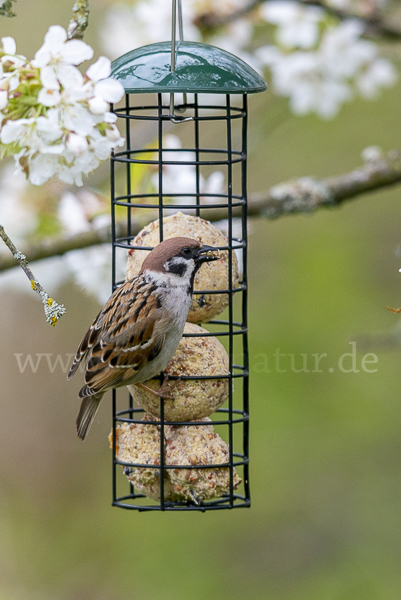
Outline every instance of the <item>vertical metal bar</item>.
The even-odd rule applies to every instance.
[[[116,271],[115,264],[116,260],[115,213],[115,170],[114,151],[111,152],[110,169],[111,216],[112,242],[112,290],[114,290],[116,286]],[[115,417],[116,413],[116,390],[112,389],[112,425],[113,437],[112,460],[112,504],[116,503],[117,495],[116,468],[116,421]],[[110,111],[113,112],[113,105],[110,106]]]
[[[116,391],[114,388],[112,391],[112,441],[113,439],[112,448],[112,495],[113,497],[112,504],[116,503],[117,497],[117,482],[116,471],[117,467],[116,460],[117,459],[116,452],[116,414],[117,410],[116,401]]]
[[[172,0],[172,14],[171,37],[171,72],[175,72],[176,54],[176,23],[177,3],[176,5],[177,0]]]
[[[131,163],[127,161],[126,165],[127,201],[129,204],[131,201],[130,194],[131,196]],[[126,118],[126,138],[127,158],[130,158],[131,143],[130,128],[130,119]],[[131,208],[127,206],[127,235],[130,236],[132,235],[131,222]],[[129,98],[129,94],[125,94],[125,110],[127,117],[129,116],[130,112]]]
[[[176,68],[176,59],[177,49],[176,45],[177,29],[177,0],[172,0],[172,17],[171,40],[171,64],[170,68],[171,72],[174,72]],[[193,119],[189,117],[185,119],[181,118],[176,118],[175,111],[184,113],[186,110],[185,106],[187,103],[187,95],[184,91],[183,96],[183,107],[176,109],[174,105],[174,99],[175,97],[174,93],[170,93],[170,98],[169,115],[173,123],[179,123],[179,122]],[[184,40],[183,24],[182,5],[181,0],[178,0],[178,16],[179,38],[179,42]]]
[[[114,153],[113,149],[111,153],[110,170],[110,176],[111,198],[111,219],[112,241],[112,291],[114,291],[116,284],[116,239],[115,234],[116,230],[115,213],[115,168]],[[113,112],[113,106],[111,103],[110,107],[110,111]]]
[[[241,193],[244,204],[242,206],[242,238],[244,247],[242,251],[243,265],[243,282],[244,290],[242,293],[242,328],[246,330],[242,336],[243,346],[243,365],[246,374],[243,379],[243,411],[245,416],[249,416],[249,360],[248,337],[247,331],[248,327],[248,262],[247,258],[248,252],[247,217],[247,128],[248,124],[247,111],[247,95],[244,93],[243,97],[242,138],[242,155],[244,159],[241,168]],[[243,422],[243,453],[245,458],[249,458],[249,421],[248,419]],[[250,502],[249,468],[249,464],[245,463],[243,471],[244,475],[244,484],[245,498]]]
[[[228,244],[229,248],[228,261],[228,266],[229,314],[229,371],[230,375],[229,380],[229,452],[230,488],[229,492],[230,498],[230,509],[234,504],[233,468],[233,454],[234,450],[233,445],[233,354],[233,344],[234,340],[233,327],[233,294],[232,275],[233,271],[232,250],[233,243],[232,236],[232,221],[233,217],[232,204],[233,183],[232,162],[232,143],[231,120],[231,114],[230,95],[226,94],[226,112],[227,134],[227,163],[228,161],[227,174],[228,204]]]
[[[131,393],[128,392],[129,396],[129,407],[130,411],[129,414],[129,418],[132,419],[134,418],[133,405],[133,399]],[[133,496],[135,494],[135,490],[134,485],[132,481],[129,481],[129,491],[131,496]],[[116,390],[113,390],[114,393],[116,393]]]
[[[177,6],[176,4],[177,0],[172,0],[172,16],[171,39],[171,72],[175,72],[176,58],[176,10]],[[170,93],[170,115],[174,117],[174,93]]]
[[[158,93],[158,167],[159,171],[158,176],[159,192],[158,190],[159,200],[159,205],[158,209],[159,215],[159,230],[160,242],[163,241],[163,118],[162,120],[163,115],[162,94]]]
[[[130,196],[132,192],[131,183],[131,172],[132,164],[128,161],[126,164],[126,178],[127,198],[127,202],[131,204],[131,200]],[[130,159],[131,143],[130,127],[131,121],[129,118],[126,118],[126,140],[127,158]],[[127,206],[127,236],[131,237],[132,233],[131,220],[131,208]],[[128,117],[130,113],[130,94],[125,94],[125,112]],[[128,391],[129,403],[129,418],[133,419],[133,400],[132,396]],[[135,492],[133,483],[129,482],[130,495],[133,496]]]
[[[184,40],[183,17],[182,6],[182,0],[178,0],[178,22],[179,36],[179,40],[182,41]],[[186,105],[187,103],[187,94],[183,92],[183,104]],[[178,111],[181,112],[185,112],[185,108],[183,111]]]
[[[163,512],[165,510],[164,489],[164,482],[165,464],[164,431],[164,399],[160,397],[160,479],[159,477],[160,485],[160,507]]]
[[[182,41],[184,40],[183,19],[182,6],[182,0],[178,0],[178,22],[179,36],[179,40]]]
[[[196,206],[197,204],[196,212],[196,216],[200,217],[200,208],[199,210],[200,202],[200,174],[199,155],[199,122],[198,118],[199,114],[198,99],[198,94],[194,94],[194,103],[195,107],[194,112],[195,120],[194,118],[195,137],[195,148],[196,170]]]
[[[158,142],[159,194],[159,235],[160,242],[163,241],[163,118],[162,94],[158,94]],[[165,464],[164,441],[164,400],[162,397],[160,400],[160,481],[160,508],[163,512],[165,509],[164,492],[164,478]],[[175,5],[175,0],[172,1]]]
[[[126,178],[127,198],[127,202],[131,204],[131,200],[130,196],[132,192],[131,185],[131,170],[132,166],[130,162],[126,162]],[[126,140],[127,158],[130,158],[131,145],[130,126],[131,120],[128,118],[126,118]],[[131,220],[131,208],[127,206],[127,236],[131,237],[132,233]],[[125,112],[128,117],[130,113],[130,95],[126,93],[125,98]],[[132,396],[129,392],[129,408],[130,410],[129,417],[132,418],[133,412],[132,413],[133,405],[133,401]],[[130,483],[130,493],[133,494],[134,492],[133,485],[134,484]]]

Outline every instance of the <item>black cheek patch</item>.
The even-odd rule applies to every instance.
[[[181,263],[174,263],[170,265],[169,266],[169,272],[177,275],[182,277],[186,272],[187,270],[187,265],[184,263],[179,262]]]

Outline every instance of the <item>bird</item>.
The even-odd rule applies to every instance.
[[[138,275],[128,280],[116,289],[94,320],[81,341],[67,377],[69,380],[76,372],[81,362],[85,360],[85,384],[80,390],[78,396],[82,401],[76,422],[78,437],[84,440],[90,428],[105,392],[114,388],[135,384],[160,397],[170,397],[161,387],[158,391],[152,390],[143,383],[164,371],[175,352],[182,336],[191,302],[195,275],[203,263],[217,260],[216,248],[206,245],[195,239],[184,237],[168,238],[156,246],[145,259]]]

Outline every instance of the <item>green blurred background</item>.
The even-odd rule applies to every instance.
[[[399,192],[398,188],[363,197],[335,210],[323,210],[311,216],[292,216],[273,221],[253,220],[250,241],[251,454],[252,509],[185,514],[139,513],[111,507],[111,459],[107,438],[111,423],[111,402],[105,400],[85,445],[75,436],[78,379],[68,384],[60,368],[51,374],[43,363],[36,373],[19,371],[14,353],[71,353],[99,307],[70,282],[57,291],[56,300],[65,303],[69,312],[55,329],[45,326],[41,306],[32,297],[0,288],[1,384],[0,491],[0,600],[111,600],[129,598],[145,600],[203,598],[291,600],[393,600],[401,597],[401,476],[400,350],[372,350],[365,340],[399,326],[399,317],[387,311],[385,306],[401,306],[400,261],[394,252],[401,241]],[[286,102],[265,94],[250,100],[249,192],[257,191],[290,178],[305,175],[327,176],[345,172],[361,164],[360,152],[372,143],[386,150],[400,145],[400,83],[375,102],[357,101],[345,107],[337,119],[325,123],[314,117],[296,118],[287,111]],[[0,35],[14,35],[18,51],[29,56],[39,47],[49,24],[68,24],[70,2],[18,0],[16,20],[0,20]],[[281,360],[285,373],[276,372],[273,355],[277,351],[295,354],[296,368],[301,368],[301,354],[328,353],[319,373],[296,373],[290,370],[288,357]],[[90,30],[85,39],[100,53],[96,29],[109,2],[93,0]],[[342,373],[337,367],[339,357],[349,350],[356,339],[358,373]],[[372,351],[377,353],[376,373],[361,370],[362,356]],[[261,352],[268,357],[270,373],[261,368]],[[51,293],[51,281],[44,282]]]

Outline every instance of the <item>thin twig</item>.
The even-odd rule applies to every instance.
[[[366,34],[370,34],[396,41],[401,40],[401,28],[392,26],[387,20],[377,14],[367,15],[362,15],[356,12],[340,9],[327,5],[324,0],[299,0],[300,4],[319,7],[323,9],[341,20],[350,19],[358,19],[366,25]],[[215,12],[204,13],[197,18],[196,24],[200,27],[206,29],[214,29],[228,24],[247,15],[256,9],[263,3],[269,0],[252,0],[242,8],[233,11],[227,14],[219,14]]]
[[[376,151],[376,156],[368,161],[361,167],[343,175],[321,179],[314,177],[304,177],[276,185],[264,192],[251,194],[248,201],[248,216],[253,217],[261,217],[272,219],[291,214],[306,212],[310,213],[320,208],[327,208],[339,206],[346,201],[354,199],[361,195],[386,188],[392,185],[401,183],[401,150],[392,150],[385,154],[381,154]],[[71,250],[87,248],[111,241],[111,235],[110,228],[105,228],[75,235],[67,239],[49,240],[28,248],[31,261],[63,255]],[[202,217],[211,221],[219,219],[211,205],[211,209],[202,209]],[[15,267],[15,262],[11,259],[2,259],[0,263],[0,272]],[[144,222],[131,220],[131,234],[136,235],[143,226]],[[117,236],[123,238],[127,235],[124,225],[118,224]],[[233,208],[233,216],[240,216],[241,207]],[[148,214],[149,218],[158,218],[156,209],[153,217]]]
[[[89,0],[77,0],[72,9],[73,17],[70,21],[67,31],[67,36],[69,40],[73,39],[77,39],[82,40],[84,36],[84,33],[88,26],[89,20]]]
[[[6,233],[3,227],[0,224],[0,236],[11,252],[15,261],[17,261],[31,282],[32,289],[40,295],[42,301],[47,322],[54,326],[58,321],[66,312],[64,305],[60,305],[51,298],[49,296],[42,287],[30,269],[25,255],[17,249]]]

